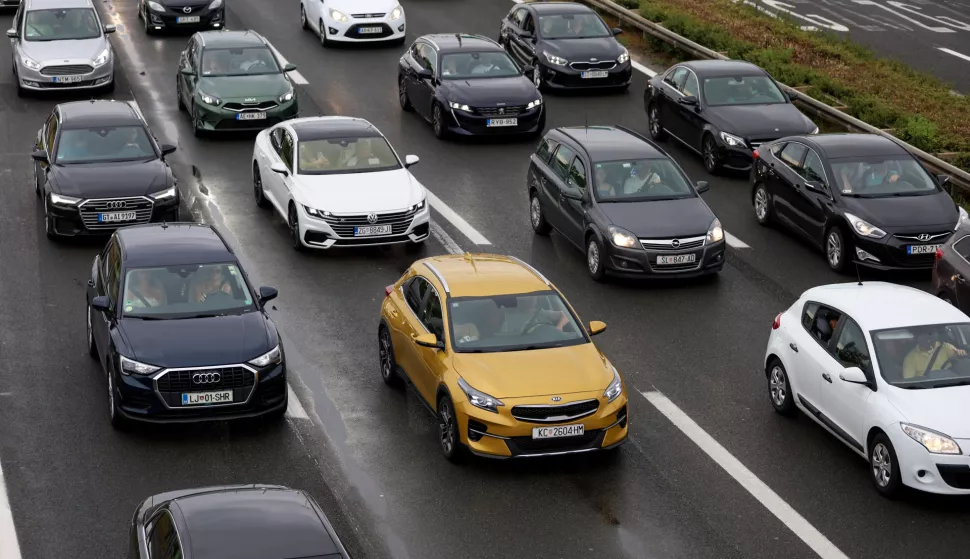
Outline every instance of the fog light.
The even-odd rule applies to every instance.
[[[212,25],[217,28],[221,26],[221,24],[219,23],[213,23]]]
[[[922,478],[926,475],[927,472],[924,470],[919,470],[917,473],[917,477]]]
[[[487,426],[480,422],[473,420],[469,420],[468,427],[468,437],[472,442],[476,442],[482,439],[484,435],[487,431]]]
[[[112,76],[105,76],[96,80],[95,85],[103,84],[109,81],[111,77]]]
[[[398,29],[399,32],[404,32],[405,29],[405,25],[403,24],[399,26]]]
[[[856,248],[856,254],[858,259],[862,261],[869,260],[876,262],[881,262],[878,258],[863,250],[857,247]]]
[[[334,35],[338,34],[338,30],[334,28],[330,27],[329,29],[328,27],[329,33],[329,34]]]

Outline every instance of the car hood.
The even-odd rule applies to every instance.
[[[591,342],[574,346],[536,350],[487,353],[455,353],[455,366],[459,375],[474,388],[499,399],[552,395],[560,395],[593,391],[604,391],[613,379],[613,371],[607,360]]]
[[[352,12],[355,13],[388,13],[392,10],[399,4],[398,0],[331,0],[328,4],[329,8],[336,9],[348,15]]]
[[[56,41],[23,41],[19,43],[24,54],[35,61],[43,65],[90,64],[104,49],[108,43],[103,36],[91,39]]]
[[[628,230],[639,238],[667,238],[705,235],[716,216],[703,200],[699,197],[675,200],[643,202],[629,202],[599,203],[598,207],[615,226]]]
[[[388,171],[322,175],[296,175],[298,186],[298,201],[315,209],[337,213],[364,213],[406,210],[426,197],[425,188],[414,178],[408,170],[403,168]]]
[[[811,133],[817,126],[792,104],[788,103],[705,107],[704,112],[709,121],[722,131],[746,138],[776,138]]]
[[[198,367],[243,363],[266,353],[274,347],[277,340],[271,340],[264,316],[259,312],[249,312],[240,315],[193,319],[169,320],[143,320],[135,318],[121,318],[119,327],[133,359],[144,363],[162,367]]]
[[[928,195],[873,198],[863,198],[843,197],[842,201],[846,211],[878,227],[901,231],[910,228],[930,228],[942,230],[952,230],[956,225],[959,215],[955,204],[949,196],[943,192]],[[931,230],[917,232],[931,233]]]
[[[154,193],[171,186],[168,176],[168,166],[160,160],[144,162],[95,163],[67,165],[52,165],[50,177],[53,191],[59,194],[80,198],[100,198],[142,196]]]
[[[570,62],[587,62],[593,57],[599,61],[616,60],[625,50],[613,36],[599,38],[571,39],[546,39],[543,43],[544,49],[552,54],[565,58]],[[544,58],[540,59],[545,62]]]
[[[207,94],[214,96],[223,101],[242,101],[248,98],[255,98],[258,102],[269,98],[274,100],[293,89],[291,84],[284,74],[268,74],[266,75],[241,76],[207,77],[200,78],[197,89]]]
[[[902,414],[906,422],[939,432],[953,438],[970,439],[970,406],[966,406],[970,398],[970,386],[955,386],[957,387],[912,390],[900,389],[892,389],[888,390],[890,401]],[[963,448],[964,452],[970,449]]]
[[[449,101],[476,106],[493,106],[499,103],[504,103],[509,106],[520,105],[525,105],[534,100],[539,99],[540,95],[532,81],[524,76],[511,76],[513,77],[468,79],[443,80],[442,84],[447,90],[447,97]]]

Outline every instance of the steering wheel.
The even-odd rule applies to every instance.
[[[202,301],[208,302],[211,301],[217,301],[221,299],[225,299],[232,300],[233,296],[221,290],[220,290],[209,293],[207,293],[202,297]]]
[[[939,370],[946,369],[957,359],[966,359],[970,358],[970,353],[965,355],[955,355],[951,357],[941,366]]]
[[[531,334],[537,327],[545,325],[546,326],[550,326],[556,328],[557,324],[553,322],[542,314],[541,311],[537,311],[533,317],[525,324],[521,330],[521,334]]]
[[[147,307],[153,307],[153,306],[137,289],[133,287],[130,291]]]

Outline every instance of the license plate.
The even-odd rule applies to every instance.
[[[82,81],[83,76],[77,75],[72,76],[56,76],[52,78],[54,83],[77,83]]]
[[[685,254],[683,255],[661,255],[657,257],[657,265],[672,265],[690,263],[694,263],[696,260],[696,254]]]
[[[377,235],[390,234],[392,231],[391,225],[381,225],[377,226],[371,226],[355,227],[354,234],[356,236],[364,236]]]
[[[179,24],[188,23],[200,23],[200,16],[184,16],[182,17],[177,17],[175,21]]]
[[[266,112],[249,112],[247,113],[238,113],[236,119],[239,120],[259,120],[266,119]]]
[[[501,118],[497,119],[487,119],[487,127],[498,127],[517,126],[517,118]]]
[[[608,71],[586,71],[581,73],[581,78],[585,79],[596,78],[604,78],[608,77]]]
[[[533,428],[532,439],[544,439],[580,436],[584,434],[584,425],[580,424],[544,427]]]
[[[128,212],[121,212],[103,213],[99,214],[99,222],[106,223],[128,221],[132,221],[136,219],[136,212],[132,211]]]
[[[932,245],[911,245],[907,246],[907,253],[911,255],[933,254],[943,245],[939,244]]]
[[[228,390],[224,391],[205,392],[193,393],[182,393],[182,406],[203,405],[229,403],[233,401],[233,390]]]
[[[358,27],[358,33],[363,34],[378,34],[384,32],[382,27]]]

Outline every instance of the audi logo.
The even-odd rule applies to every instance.
[[[680,241],[677,239],[675,239],[671,242],[671,246],[675,248],[679,247],[680,245]]]
[[[112,201],[109,201],[105,203],[107,209],[123,209],[127,207],[127,201],[121,200],[116,200]]]
[[[931,235],[927,234],[921,234],[916,237],[920,241],[927,241],[931,239]]]
[[[221,378],[221,374],[217,372],[210,372],[206,373],[197,373],[192,376],[192,381],[196,384],[214,384],[220,382]]]
[[[372,224],[376,223],[378,221],[378,217],[376,213],[372,213],[367,216],[367,221]]]
[[[183,8],[183,12],[187,14],[191,13],[193,8],[190,6],[186,6],[184,7]]]

